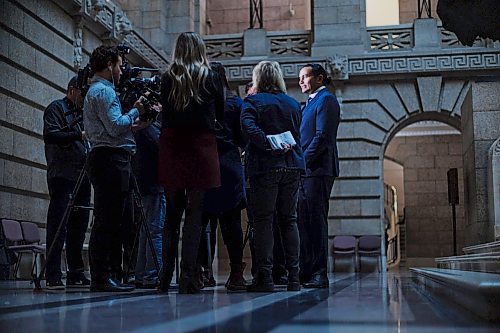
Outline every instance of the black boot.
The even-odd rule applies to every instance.
[[[247,287],[246,282],[243,275],[245,267],[246,267],[246,263],[242,262],[244,263],[234,264],[230,264],[231,270],[228,280],[225,285],[226,288],[231,291],[242,291],[246,290]]]
[[[170,230],[164,229],[163,235],[162,250],[162,260],[163,266],[161,270],[160,279],[159,292],[168,292],[172,279],[175,268],[175,261],[177,257],[178,249],[178,234],[176,230]]]
[[[296,273],[289,273],[288,278],[287,291],[300,291],[301,289],[300,280],[298,272]]]
[[[196,266],[187,266],[183,265],[180,278],[179,285],[179,294],[193,294],[200,293],[199,283],[198,282],[199,278],[199,274],[197,272]]]

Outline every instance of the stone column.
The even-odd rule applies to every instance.
[[[332,54],[332,50],[340,54],[352,54],[364,51],[367,39],[366,24],[366,7],[365,0],[338,0],[334,1],[328,0],[315,0],[312,8],[313,16],[313,33],[314,39],[312,47],[312,56],[327,56]]]
[[[488,152],[494,141],[500,137],[500,96],[498,92],[500,88],[500,82],[477,82],[472,84],[472,88],[465,99],[462,108],[463,145],[464,155],[464,168],[465,194],[464,203],[466,208],[465,245],[473,245],[493,241],[495,237],[495,222],[489,217],[488,210],[489,202],[487,180]]]
[[[437,48],[441,48],[441,39],[440,32],[437,26],[437,20],[432,18],[426,19],[416,19],[414,22],[414,49],[417,50]]]
[[[500,138],[493,143],[489,150],[488,159],[488,180],[487,178],[488,185],[489,220],[494,224],[494,229],[495,239],[500,240]]]

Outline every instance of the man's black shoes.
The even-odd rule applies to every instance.
[[[133,285],[123,284],[121,283],[117,280],[113,278],[108,278],[103,281],[92,281],[90,287],[90,291],[93,292],[129,292],[134,290],[134,286]]]
[[[247,291],[250,292],[273,292],[274,290],[274,283],[271,281],[266,281],[254,280],[252,284],[248,286],[247,287]]]
[[[327,288],[329,287],[329,283],[328,279],[326,275],[321,275],[317,274],[319,275],[314,275],[310,280],[304,283],[303,282],[303,287],[306,288]]]

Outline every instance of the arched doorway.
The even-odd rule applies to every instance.
[[[457,206],[457,220],[456,229],[458,250],[464,246],[464,225],[465,219],[463,201],[463,160],[462,137],[457,122],[429,120],[414,122],[409,119],[400,125],[385,147],[384,157],[386,161],[384,171],[384,183],[395,187],[397,191],[398,223],[392,228],[397,230],[400,259],[399,266],[435,266],[434,259],[438,257],[453,256],[454,252],[452,213],[448,200],[447,171],[451,168],[457,168],[459,176],[459,195],[462,199],[462,204]],[[395,175],[395,167],[389,163],[401,165],[402,171]],[[433,114],[429,119],[436,119],[437,114]]]

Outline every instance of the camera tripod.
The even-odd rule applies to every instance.
[[[72,211],[80,209],[91,210],[95,209],[91,206],[79,206],[75,205],[75,201],[88,170],[88,155],[84,165],[79,175],[75,186],[72,193],[70,194],[68,203],[65,210],[54,237],[54,239],[50,245],[46,255],[46,259],[40,271],[39,276],[34,273],[32,275],[32,281],[35,287],[35,291],[42,291],[41,283],[41,279],[45,272],[47,267],[48,260],[54,251],[56,243],[62,230],[63,226],[66,226]],[[154,263],[158,273],[160,274],[160,267],[157,254],[153,244],[148,224],[147,223],[142,200],[135,177],[132,177],[133,181],[132,186],[132,192],[134,204],[140,209],[140,228],[137,230],[135,238],[133,251],[134,251],[141,228],[144,228],[149,246],[153,257]],[[179,260],[176,257],[176,262]]]

